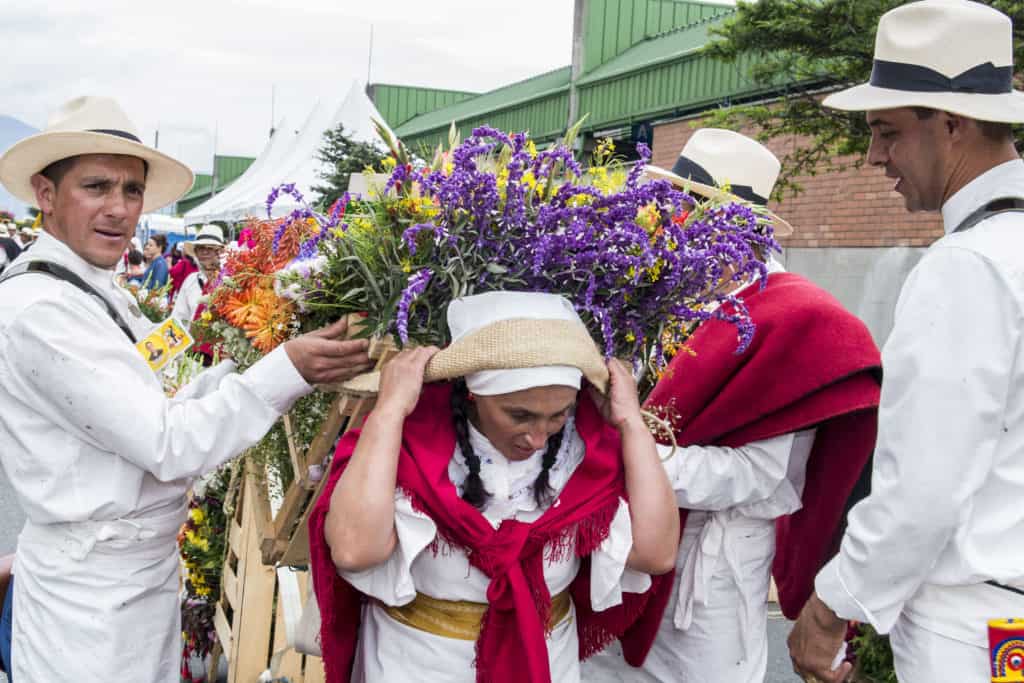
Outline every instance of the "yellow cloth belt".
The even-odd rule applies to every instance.
[[[453,601],[436,599],[418,592],[415,599],[405,605],[396,607],[380,604],[389,616],[399,622],[416,629],[447,638],[475,641],[479,636],[483,616],[488,604],[465,601]],[[569,615],[572,603],[568,591],[563,591],[552,598],[548,628],[552,629]]]

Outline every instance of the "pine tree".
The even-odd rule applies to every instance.
[[[329,206],[347,191],[351,174],[358,174],[368,167],[378,168],[386,155],[382,148],[373,143],[355,141],[346,135],[343,125],[339,124],[336,128],[325,131],[323,144],[316,157],[326,165],[320,175],[325,184],[311,188],[319,195],[317,201],[324,206]]]

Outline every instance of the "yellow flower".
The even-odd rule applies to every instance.
[[[393,171],[397,163],[395,158],[391,156],[387,156],[381,161],[381,166],[384,172],[389,172]]]
[[[205,322],[210,322],[212,319],[212,313],[209,309],[205,309],[199,318]]]
[[[205,516],[201,508],[192,508],[189,513],[190,518],[198,525],[203,523]]]
[[[537,184],[537,180],[532,170],[528,170],[523,173],[521,179],[522,183],[528,187],[532,190],[536,189]]]
[[[536,146],[533,140],[528,140],[525,147],[527,151],[531,158],[535,158],[538,153]]]

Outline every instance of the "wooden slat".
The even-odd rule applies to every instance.
[[[326,473],[318,484],[309,504],[301,517],[299,522],[284,554],[280,559],[279,563],[286,566],[296,566],[307,565],[309,561],[308,532],[308,519],[314,506],[314,502],[318,499],[326,485],[327,479]]]
[[[241,543],[243,534],[242,529],[236,520],[232,519],[229,525],[229,535],[228,539],[230,552],[234,554],[236,558],[240,557],[242,553]]]
[[[237,609],[240,603],[239,583],[237,575],[227,565],[224,569],[222,579],[222,595],[231,607]]]
[[[322,658],[311,656],[306,656],[305,660],[304,683],[326,683],[326,678]]]
[[[282,419],[291,463],[295,480],[300,480],[307,469],[305,463],[305,456],[296,445],[296,439],[289,414],[285,414]]]
[[[232,653],[230,658],[229,683],[251,683],[267,668],[271,629],[274,617],[273,605],[276,576],[273,568],[264,566],[262,562],[260,543],[265,527],[270,523],[265,492],[258,483],[258,474],[248,466],[243,484],[245,505],[242,512],[242,526],[244,537],[237,572],[241,588],[239,605],[235,608],[232,621]]]
[[[214,618],[214,625],[218,640],[222,648],[222,655],[226,657],[230,660],[230,654],[232,651],[232,629],[225,615],[222,605],[217,603]]]
[[[336,396],[328,410],[320,430],[310,445],[305,455],[305,461],[306,468],[301,477],[296,478],[301,479],[307,488],[312,488],[308,475],[308,466],[321,464],[335,442],[344,422],[345,418],[341,413],[340,405],[347,399],[343,395]]]
[[[273,536],[262,540],[262,555],[264,564],[273,565],[277,563],[286,550],[296,523],[303,513],[310,500],[311,492],[295,481],[286,493],[284,502],[273,522]]]

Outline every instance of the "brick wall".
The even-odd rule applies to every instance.
[[[774,202],[769,206],[793,225],[795,234],[781,241],[785,247],[862,247],[927,246],[942,235],[941,216],[937,213],[907,213],[902,197],[892,190],[895,181],[885,177],[883,170],[865,165],[860,168],[852,168],[839,172],[823,172],[815,176],[802,176],[796,179],[805,189],[795,197],[787,197],[781,204]],[[669,170],[689,137],[696,130],[689,119],[657,126],[653,130],[653,163]],[[793,143],[775,140],[768,145],[781,160]]]

